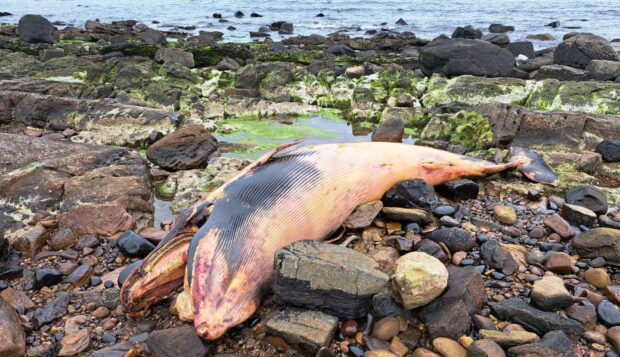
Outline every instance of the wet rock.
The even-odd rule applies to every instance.
[[[130,230],[131,231],[127,231],[120,236],[116,242],[116,245],[122,254],[128,257],[135,257],[142,258],[152,251],[155,247],[152,243],[145,238],[135,232]]]
[[[196,168],[206,165],[207,158],[217,150],[217,141],[202,125],[190,125],[181,128],[159,140],[148,148],[146,154],[148,159],[154,163],[165,169],[174,170],[182,170]]]
[[[434,188],[424,181],[420,179],[414,180],[406,180],[398,182],[396,185],[386,192],[382,200],[386,206],[407,207],[432,208],[437,204],[437,197]]]
[[[473,342],[467,349],[467,353],[469,357],[506,357],[504,350],[495,342],[491,340],[487,339],[482,339]]]
[[[184,326],[161,330],[153,331],[148,336],[146,343],[149,349],[153,353],[153,357],[176,356],[200,357],[207,355],[209,350],[204,343],[201,338],[196,335],[194,328],[190,325],[182,325]]]
[[[597,288],[602,289],[612,284],[610,277],[606,270],[601,268],[592,268],[587,270],[584,274],[584,279],[590,284]]]
[[[619,61],[618,55],[614,49],[607,40],[599,36],[593,35],[576,35],[560,43],[557,47],[554,53],[554,59],[555,63],[583,69],[587,67],[591,60],[602,60]]]
[[[524,344],[537,342],[541,340],[535,333],[524,331],[514,330],[508,331],[484,330],[479,330],[480,338],[485,339],[491,340],[504,348],[516,346]]]
[[[437,243],[444,243],[452,253],[459,251],[469,252],[475,244],[475,240],[467,230],[460,228],[441,228],[425,235],[425,238],[429,239]]]
[[[405,309],[411,309],[428,304],[441,294],[447,286],[448,282],[448,272],[444,265],[437,259],[425,253],[417,252],[412,252],[400,257],[396,263],[395,273],[392,277],[392,287],[395,295],[400,301]]]
[[[74,286],[81,286],[89,282],[91,277],[94,273],[94,269],[90,266],[86,265],[80,265],[69,275],[65,278],[63,282],[72,284]]]
[[[603,300],[598,304],[597,308],[597,312],[599,319],[604,324],[609,327],[616,326],[620,326],[620,309],[615,305],[607,300]]]
[[[456,201],[474,199],[477,197],[479,190],[478,184],[470,180],[466,179],[460,179],[447,182],[436,187],[436,191],[441,195],[451,200]]]
[[[530,59],[536,58],[536,53],[534,49],[533,43],[529,41],[519,41],[517,42],[512,42],[507,45],[507,49],[516,57],[520,55],[523,55]]]
[[[501,223],[507,225],[515,225],[517,218],[515,210],[512,207],[504,205],[498,205],[494,207],[493,212],[496,219]]]
[[[491,24],[488,29],[490,33],[501,33],[510,32],[514,31],[514,26],[499,24]]]
[[[24,292],[20,290],[16,290],[10,287],[8,287],[0,292],[0,298],[12,306],[14,309],[23,308],[27,310],[30,310],[36,307],[36,306]]]
[[[472,39],[480,39],[482,36],[482,31],[476,29],[469,25],[468,26],[462,27],[457,27],[453,33],[451,37],[454,39],[455,38]]]
[[[36,309],[32,317],[32,324],[34,328],[38,328],[43,325],[47,324],[57,319],[66,315],[67,311],[67,307],[70,301],[70,295],[65,292],[57,292],[54,300],[41,307]]]
[[[194,57],[193,53],[184,51],[179,49],[160,47],[155,54],[154,60],[159,63],[172,64],[178,65],[191,68],[195,67]]]
[[[54,268],[43,268],[39,269],[35,272],[33,288],[37,290],[45,286],[52,286],[57,284],[62,281],[62,273],[58,270]]]
[[[602,155],[603,160],[610,162],[620,162],[620,140],[616,140],[606,139],[599,143],[596,148],[596,151]]]
[[[394,142],[401,143],[404,133],[404,123],[401,119],[387,118],[372,134],[370,139],[374,142]]]
[[[386,341],[390,341],[394,337],[399,334],[400,330],[400,320],[396,317],[384,317],[376,322],[373,327],[371,336],[375,338],[380,339]]]
[[[20,18],[18,24],[17,31],[21,40],[28,43],[44,43],[53,44],[53,35],[54,27],[47,19],[39,15],[28,14]]]
[[[574,351],[572,343],[562,331],[553,331],[546,334],[543,338],[541,342],[512,347],[508,351],[509,356],[559,356],[576,357],[577,355]]]
[[[17,357],[25,355],[26,335],[22,326],[22,322],[14,307],[10,305],[1,298],[0,299],[0,355],[8,357]]]
[[[503,33],[490,33],[492,34],[487,34],[483,36],[482,35],[482,40],[487,41],[494,44],[502,46],[507,44],[511,41],[510,40],[509,36]]]
[[[620,77],[620,62],[604,60],[593,60],[586,66],[586,70],[589,74],[591,78],[600,81],[613,80]]]
[[[591,186],[577,186],[566,192],[566,202],[575,205],[585,207],[600,215],[607,213],[608,207],[607,199],[604,193],[598,188]]]
[[[372,296],[383,290],[386,286],[389,279],[387,275],[378,270],[378,264],[368,257],[349,248],[313,241],[300,241],[285,247],[276,254],[275,263],[276,272],[273,287],[276,301],[281,304],[299,306],[322,310],[343,318],[355,318],[365,316],[369,308]]]
[[[443,263],[447,263],[450,260],[447,254],[440,245],[429,239],[423,239],[416,243],[413,250],[425,253],[434,257]]]
[[[79,235],[74,232],[70,229],[63,229],[56,232],[48,242],[48,244],[52,249],[57,250],[61,250],[69,248],[73,246],[77,242]]]
[[[380,201],[370,201],[372,202],[365,203],[357,207],[351,215],[347,219],[344,224],[345,227],[353,229],[364,228],[370,226],[372,222],[381,210],[383,207],[383,203]]]
[[[543,221],[544,225],[550,228],[564,239],[569,239],[574,237],[575,233],[570,226],[571,225],[558,214],[554,214],[549,216]]]
[[[481,257],[491,268],[496,269],[507,275],[512,275],[517,271],[519,267],[517,262],[509,251],[501,246],[495,239],[490,239],[482,245],[480,249]]]
[[[266,322],[267,334],[273,336],[282,338],[289,344],[299,349],[303,352],[314,355],[318,350],[327,345],[331,341],[338,326],[338,319],[334,317],[318,311],[302,310],[289,308],[277,314]]]
[[[423,71],[427,76],[433,73],[441,73],[447,76],[452,76],[468,74],[478,76],[498,77],[509,76],[515,61],[513,55],[507,50],[485,41],[468,39],[444,39],[440,40],[436,40],[425,46],[420,53],[420,64]]]
[[[575,339],[581,336],[584,331],[583,326],[578,321],[550,312],[546,312],[537,309],[529,305],[526,301],[515,298],[512,298],[497,302],[488,303],[496,316],[503,320],[509,320],[519,324],[528,330],[533,332],[539,335],[543,335],[548,332],[556,330],[561,330],[571,337]]]
[[[565,308],[572,304],[572,296],[564,286],[562,278],[555,276],[545,276],[540,280],[534,282],[531,297],[532,303],[543,310],[548,311],[553,311]]]
[[[429,215],[426,211],[422,209],[412,208],[390,207],[383,207],[381,212],[386,218],[398,221],[415,222],[421,224],[427,224],[430,218]]]
[[[457,342],[451,339],[443,337],[440,337],[433,339],[432,344],[434,349],[438,352],[443,356],[448,357],[467,357],[467,351]]]
[[[600,257],[604,258],[608,261],[615,262],[620,262],[620,230],[608,228],[595,228],[588,231],[584,232],[572,240],[572,248],[583,258],[595,258]]]
[[[591,227],[597,219],[597,216],[594,212],[587,208],[566,203],[562,206],[561,213],[562,217],[576,225],[582,225],[587,227]]]
[[[545,263],[545,268],[555,273],[560,274],[570,274],[572,270],[571,269],[572,264],[571,259],[569,255],[563,252],[554,252],[548,257]]]
[[[480,272],[474,267],[470,266],[461,268],[451,266],[449,269],[448,287],[441,296],[422,308],[420,311],[420,315],[427,328],[431,338],[440,337],[448,337],[454,339],[468,331],[472,323],[471,316],[479,312],[486,299],[484,292],[484,284]]]

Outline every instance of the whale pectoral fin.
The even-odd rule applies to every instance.
[[[511,157],[508,161],[513,162],[519,161],[522,163],[517,168],[517,170],[529,179],[533,181],[555,186],[559,186],[558,176],[545,162],[541,156],[536,152],[520,147],[510,147]]]
[[[280,145],[268,152],[263,155],[258,159],[246,167],[243,171],[247,172],[255,168],[268,162],[269,159],[279,152],[290,147],[297,145],[305,140],[305,138],[301,138],[289,143],[285,143]]]

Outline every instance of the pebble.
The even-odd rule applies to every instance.
[[[584,279],[590,284],[597,288],[602,289],[612,284],[610,277],[606,270],[601,268],[592,268],[587,270],[584,274]]]
[[[455,213],[456,209],[454,207],[446,205],[441,205],[443,206],[437,206],[433,211],[434,214],[439,217],[446,216],[451,216]]]
[[[607,330],[607,339],[612,346],[613,346],[616,351],[620,351],[620,326],[616,326],[618,327],[612,327]]]
[[[493,212],[496,219],[501,223],[507,225],[514,225],[517,220],[517,216],[515,211],[512,207],[505,205],[498,205],[494,207]]]
[[[505,348],[525,344],[537,342],[541,339],[534,333],[525,331],[515,330],[506,331],[486,330],[481,330],[479,331],[481,339],[488,339],[493,341]]]
[[[487,339],[482,339],[473,342],[468,348],[467,352],[469,357],[506,357],[505,353],[501,347],[495,342],[491,340]]]
[[[100,319],[104,318],[109,316],[110,312],[110,310],[104,306],[102,306],[97,308],[90,314],[94,317]]]
[[[594,268],[600,268],[606,265],[607,263],[604,257],[597,257],[591,260],[590,259],[589,265]]]
[[[531,297],[532,303],[545,311],[553,311],[565,308],[572,304],[572,296],[565,287],[562,278],[555,276],[545,276],[540,280],[534,282]]]
[[[97,276],[93,276],[90,278],[90,282],[91,286],[97,286],[101,284],[101,278]]]
[[[115,336],[111,334],[104,334],[101,339],[103,342],[109,344],[109,345],[114,344],[118,341],[117,340]]]
[[[34,277],[34,281],[33,288],[37,290],[47,286],[47,287],[55,285],[62,281],[63,274],[57,269],[53,268],[43,268],[36,271]]]
[[[405,309],[411,309],[428,304],[442,293],[447,286],[448,282],[448,271],[442,262],[435,258],[425,253],[419,252],[413,252],[404,255],[399,258],[396,263],[395,272],[392,278],[392,287],[395,294],[399,299]]]
[[[371,336],[385,341],[389,341],[400,332],[400,323],[397,317],[385,317],[376,322],[373,327]]]
[[[571,269],[571,259],[569,255],[565,253],[561,252],[555,252],[549,256],[546,261],[545,266],[548,270],[558,274],[570,274],[572,270]]]
[[[479,188],[477,183],[468,179],[460,179],[447,182],[436,187],[436,191],[441,195],[453,201],[460,201],[474,199],[478,196]]]
[[[480,315],[474,315],[472,319],[474,324],[475,325],[477,329],[494,330],[496,329],[494,322],[490,318]]]
[[[357,333],[358,329],[358,322],[354,320],[347,320],[342,323],[340,327],[340,331],[343,336],[348,337],[352,337]]]
[[[562,238],[565,239],[569,239],[574,237],[575,233],[570,226],[568,222],[561,217],[559,214],[554,214],[549,216],[543,221],[544,225],[550,228]]]
[[[616,326],[620,325],[620,310],[612,303],[607,300],[603,300],[598,304],[597,308],[597,312],[599,319],[608,327]]]
[[[117,239],[116,244],[120,252],[124,255],[128,257],[137,257],[141,258],[144,257],[154,249],[155,247],[151,242],[137,233],[130,230],[125,232]]]
[[[450,252],[464,251],[466,252],[471,250],[475,244],[475,240],[471,233],[461,228],[452,227],[454,228],[441,228],[429,233],[425,235],[425,238],[429,239],[439,244],[442,243],[446,245]]]
[[[440,337],[433,339],[432,344],[434,349],[444,357],[467,357],[467,351],[457,342],[448,338],[443,337]]]

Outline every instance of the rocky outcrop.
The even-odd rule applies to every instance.
[[[447,76],[454,76],[468,74],[479,76],[498,77],[508,77],[514,65],[514,56],[508,51],[486,41],[469,39],[442,39],[436,40],[424,47],[420,53],[420,63],[424,72],[429,75],[433,73],[441,73]]]

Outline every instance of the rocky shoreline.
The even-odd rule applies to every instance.
[[[559,47],[536,51],[530,42],[509,42],[510,26],[490,25],[488,33],[469,27],[457,28],[452,37],[423,40],[410,33],[380,31],[367,38],[352,38],[340,34],[295,36],[293,23],[275,23],[254,34],[261,42],[221,43],[222,33],[160,32],[131,20],[105,24],[89,20],[84,29],[69,27],[59,31],[41,16],[27,15],[16,25],[0,25],[0,356],[142,356],[270,356],[274,355],[363,356],[617,356],[620,342],[620,57],[607,40],[591,34],[568,33]],[[276,254],[274,286],[256,315],[218,341],[205,343],[195,335],[192,326],[179,321],[173,299],[152,307],[142,319],[129,318],[119,301],[119,273],[152,250],[173,222],[165,219],[155,227],[154,195],[170,199],[175,212],[217,187],[249,163],[245,158],[276,146],[280,141],[264,141],[275,129],[260,124],[274,120],[292,127],[296,118],[309,115],[345,118],[355,133],[370,134],[373,141],[402,141],[406,136],[421,144],[498,162],[506,160],[510,144],[537,149],[560,175],[560,187],[545,187],[528,182],[510,172],[479,181],[459,180],[434,188],[416,180],[399,183],[380,200],[360,206],[349,219],[339,244],[299,241]],[[274,31],[291,35],[282,42],[272,42],[265,34]],[[226,142],[232,135],[244,135],[243,140]],[[296,139],[287,133],[278,140]]]

